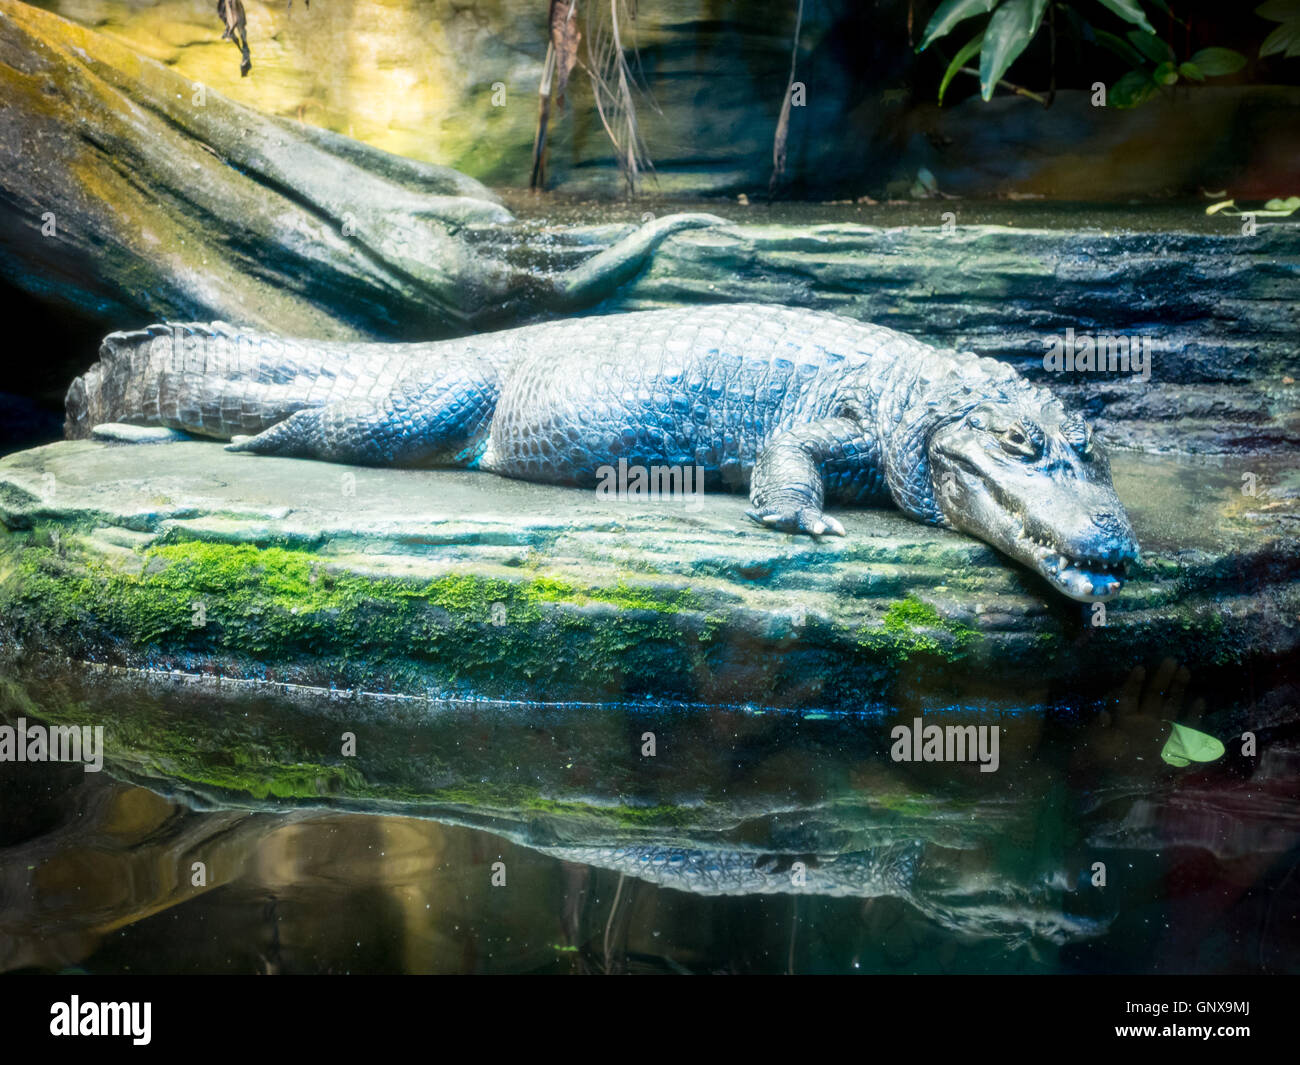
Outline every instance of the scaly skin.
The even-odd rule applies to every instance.
[[[922,847],[917,841],[901,841],[873,850],[826,856],[762,854],[737,850],[709,850],[651,844],[620,846],[561,846],[536,848],[562,860],[609,869],[656,884],[706,896],[798,894],[844,897],[910,896]]]
[[[983,869],[978,874],[978,891],[973,890],[971,874],[964,877],[928,855],[921,840],[896,840],[867,850],[836,854],[783,854],[713,848],[701,849],[650,843],[609,846],[538,846],[537,850],[566,861],[608,870],[651,883],[700,896],[753,896],[798,895],[865,898],[894,897],[907,901],[933,922],[959,935],[1023,940],[1027,935],[1060,945],[1105,933],[1110,919],[1069,914],[1062,909],[1062,891],[1044,880],[1021,884]]]
[[[80,437],[101,421],[153,424],[234,441],[230,449],[358,464],[468,467],[539,482],[592,488],[610,465],[703,467],[706,490],[750,491],[752,519],[782,531],[843,535],[841,524],[823,512],[824,505],[892,501],[913,519],[956,528],[984,539],[1040,573],[1067,596],[1090,602],[1118,592],[1123,565],[1137,557],[1137,544],[1087,423],[1000,362],[933,348],[892,330],[825,313],[742,303],[571,319],[428,344],[343,344],[247,335],[225,325],[158,326],[105,338],[100,362],[72,385],[68,397],[68,435]]]

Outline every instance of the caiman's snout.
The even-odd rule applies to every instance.
[[[1116,512],[1101,510],[1089,515],[1092,524],[1096,527],[1103,542],[1110,544],[1119,544],[1128,543],[1133,544],[1136,551],[1134,535],[1126,515],[1121,512]]]
[[[1104,483],[1070,478],[1073,490],[1053,488],[1043,494],[1045,513],[1026,513],[1020,537],[1007,546],[997,545],[1039,572],[1065,594],[1077,600],[1088,602],[1107,600],[1120,590],[1129,564],[1137,560],[1139,551],[1135,535],[1106,475]]]
[[[1112,485],[1108,463],[1085,424],[1052,401],[1030,412],[1021,404],[985,404],[935,433],[930,442],[931,465],[938,505],[952,526],[981,538],[1039,573],[1064,595],[1085,602],[1104,601],[1119,592],[1128,566],[1140,555],[1134,532]]]

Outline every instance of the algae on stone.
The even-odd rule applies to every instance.
[[[515,482],[469,471],[353,470],[302,460],[230,454],[214,443],[186,442],[145,448],[78,440],[0,459],[0,596],[10,634],[32,645],[57,641],[68,654],[127,665],[160,660],[181,668],[339,687],[549,701],[651,697],[713,704],[848,709],[887,703],[907,687],[959,693],[980,678],[1036,678],[1072,699],[1112,684],[1136,664],[1171,654],[1198,671],[1283,658],[1297,646],[1300,557],[1291,524],[1295,499],[1283,493],[1246,518],[1229,491],[1236,473],[1215,464],[1119,453],[1113,467],[1145,552],[1143,561],[1105,616],[1063,600],[1028,572],[973,538],[917,524],[890,510],[839,511],[850,536],[821,542],[773,533],[746,521],[742,496],[709,496],[691,513],[652,503],[604,502],[590,493]],[[1153,490],[1199,477],[1200,493]],[[338,490],[343,475],[352,475],[354,496]],[[1264,464],[1264,485],[1285,477]]]

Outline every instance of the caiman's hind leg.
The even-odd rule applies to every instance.
[[[498,394],[496,382],[458,378],[431,385],[415,382],[399,386],[381,401],[348,400],[299,411],[254,436],[234,438],[226,450],[311,458],[347,464],[386,466],[463,466],[471,464],[483,448]]]
[[[751,477],[749,517],[760,524],[788,532],[802,532],[817,536],[825,534],[846,535],[843,525],[822,511],[828,481],[832,487],[832,495],[856,497],[866,494],[871,485],[870,469],[879,462],[870,443],[864,439],[861,425],[849,419],[835,418],[802,425],[773,436],[759,454]]]

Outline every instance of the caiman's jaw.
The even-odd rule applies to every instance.
[[[1037,539],[1025,532],[1022,521],[1020,532],[1013,534],[1011,542],[1006,544],[994,542],[995,546],[1032,568],[1070,598],[1085,602],[1105,601],[1119,592],[1126,574],[1128,563],[1136,558],[1136,546],[1130,551],[1112,549],[1103,557],[1080,552],[1079,557],[1065,553],[1073,549],[1046,539]]]
[[[1111,482],[1108,464],[1085,423],[1054,403],[1029,412],[1022,404],[987,403],[970,412],[964,420],[941,427],[931,438],[929,449],[935,497],[942,513],[954,527],[980,538],[1039,573],[1060,592],[1078,601],[1095,602],[1112,598],[1122,586],[1127,565],[1138,558],[1138,544]]]

